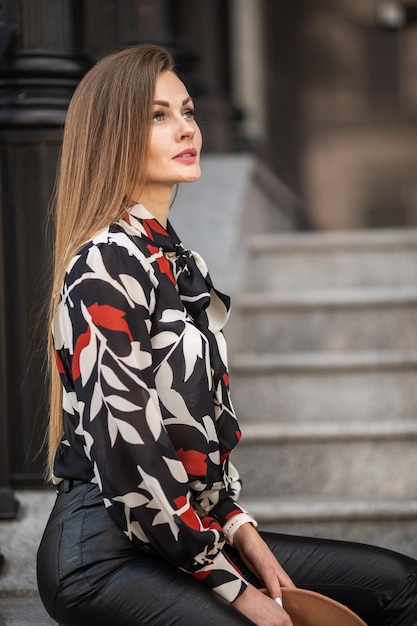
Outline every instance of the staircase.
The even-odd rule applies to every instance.
[[[417,229],[327,233],[258,234],[248,242],[249,250],[244,292],[235,297],[230,350],[231,381],[234,403],[244,435],[233,457],[243,478],[242,502],[256,516],[262,527],[283,532],[340,538],[382,545],[417,557]]]

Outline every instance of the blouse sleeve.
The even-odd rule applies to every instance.
[[[221,525],[213,516],[200,516],[193,505],[186,471],[163,425],[152,367],[151,318],[155,303],[155,279],[133,251],[119,245],[94,245],[75,261],[67,276],[62,299],[57,315],[58,336],[55,340],[57,350],[67,350],[76,400],[80,417],[80,430],[85,442],[85,452],[90,459],[109,514],[132,541],[153,550],[179,568],[191,574],[231,603],[246,589],[247,582],[223,552],[224,540]]]

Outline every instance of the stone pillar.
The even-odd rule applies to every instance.
[[[231,72],[231,86],[233,100],[239,103],[243,110],[243,117],[242,124],[245,134],[250,141],[251,145],[258,145],[267,141],[268,135],[268,127],[265,102],[265,64],[263,56],[262,12],[263,8],[262,3],[257,0],[232,0],[230,21],[231,35],[231,51],[233,72]]]

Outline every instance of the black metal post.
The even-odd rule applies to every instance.
[[[49,286],[50,239],[47,235],[48,209],[53,186],[67,107],[74,89],[89,65],[82,47],[82,1],[74,0],[5,0],[0,11],[0,17],[6,32],[15,31],[14,39],[6,46],[0,68],[0,193],[1,225],[0,260],[3,270],[0,309],[1,330],[2,396],[0,408],[0,487],[37,487],[43,484],[44,454],[40,452],[47,423],[45,395],[45,320],[42,312]]]

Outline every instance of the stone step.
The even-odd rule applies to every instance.
[[[47,613],[42,604],[38,595],[30,596],[26,595],[20,596],[12,596],[0,596],[0,604],[1,608],[0,613],[1,619],[0,624],[7,626],[52,626],[57,624]]]
[[[231,386],[235,408],[240,421],[251,421],[262,415],[262,421],[306,421],[311,420],[362,421],[401,418],[407,419],[414,414],[417,403],[417,351],[380,351],[358,352],[285,353],[236,353],[230,358]]]
[[[417,311],[417,287],[398,287],[356,288],[344,289],[271,293],[257,292],[245,293],[234,299],[235,325],[235,336],[245,340],[245,350],[268,351],[273,350],[284,351],[317,350],[321,351],[344,350],[405,350],[417,347],[416,317]]]
[[[247,498],[243,496],[240,501],[254,516],[258,521],[261,529],[306,536],[315,536],[362,542],[385,547],[417,558],[417,499],[401,498],[386,499],[320,498],[313,496],[298,498]]]
[[[36,553],[49,515],[56,497],[56,491],[52,487],[42,490],[31,490],[17,491],[15,495],[19,503],[18,514],[16,519],[5,520],[0,522],[0,550],[4,557],[4,564],[0,573],[0,604],[3,596],[23,596],[36,595],[37,591],[36,572]]]
[[[336,287],[398,285],[417,284],[417,229],[385,229],[372,231],[317,232],[282,234],[266,234],[253,236],[249,241],[250,261],[247,268],[247,285],[249,289],[273,291]]]
[[[373,441],[396,440],[406,438],[417,438],[417,418],[371,421],[357,421],[342,422],[331,421],[307,422],[277,423],[253,421],[252,423],[245,423],[244,436],[239,445],[266,443],[287,443],[335,441],[353,441],[364,440]]]
[[[233,453],[233,462],[237,465],[243,482],[245,495],[250,498],[278,494],[281,498],[314,494],[319,497],[378,498],[417,497],[417,465],[414,460],[417,440],[417,419],[368,423],[350,422],[344,424],[329,422],[282,424],[256,424],[244,426],[241,443]]]

